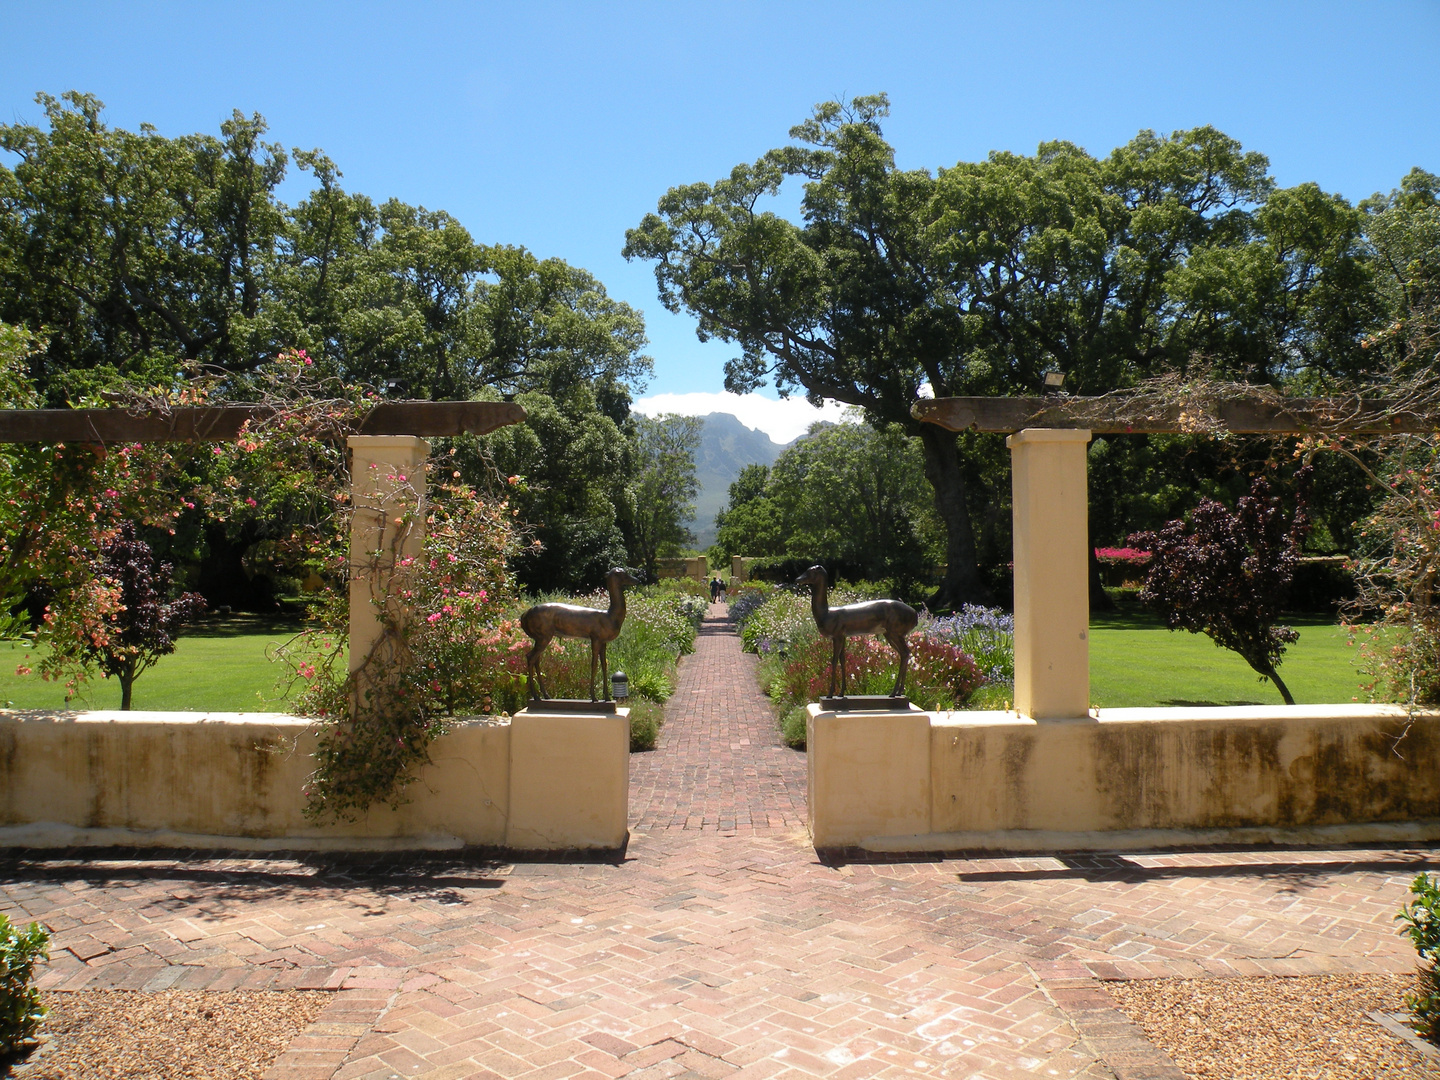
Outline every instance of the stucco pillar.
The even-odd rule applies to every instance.
[[[1015,641],[1015,710],[1036,720],[1085,717],[1089,710],[1088,610],[1088,505],[1086,448],[1091,436],[1088,430],[1026,429],[1006,439],[1012,454]]]
[[[350,549],[349,667],[354,673],[364,662],[381,637],[380,611],[398,612],[394,592],[402,573],[396,574],[396,560],[419,555],[424,535],[425,463],[430,447],[425,440],[412,436],[352,436],[347,440],[351,455],[351,494],[353,510]]]

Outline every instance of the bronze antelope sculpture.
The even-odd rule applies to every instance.
[[[605,580],[610,600],[608,609],[603,610],[555,602],[536,605],[521,615],[521,628],[536,643],[527,655],[526,667],[528,696],[534,701],[546,697],[539,666],[540,655],[554,637],[588,638],[591,644],[590,701],[596,701],[595,680],[598,657],[604,687],[604,700],[610,700],[610,693],[606,647],[620,632],[626,615],[624,587],[640,585],[641,581],[621,567],[608,571]]]
[[[819,565],[810,568],[794,581],[795,586],[810,586],[812,591],[812,612],[817,629],[822,636],[831,639],[833,645],[828,694],[835,697],[836,671],[838,665],[841,698],[846,694],[845,650],[846,638],[853,635],[882,634],[899,656],[898,674],[891,697],[903,697],[909,658],[908,634],[916,627],[918,620],[917,611],[902,602],[888,599],[863,602],[832,608],[828,606],[828,582],[825,570]]]

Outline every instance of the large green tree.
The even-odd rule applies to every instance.
[[[698,491],[695,462],[703,421],[695,416],[664,415],[653,418],[637,414],[631,419],[629,436],[632,459],[632,473],[622,522],[631,559],[653,577],[656,573],[658,558],[674,555],[695,542],[685,523],[694,516],[694,499]]]
[[[238,113],[222,124],[220,137],[197,135],[168,140],[146,125],[137,133],[111,129],[101,120],[102,104],[92,96],[71,92],[60,99],[39,95],[49,126],[0,125],[0,148],[19,158],[13,169],[0,166],[0,319],[47,334],[47,348],[32,361],[31,376],[44,394],[55,403],[116,377],[171,378],[180,363],[207,364],[226,371],[249,371],[277,351],[266,277],[274,257],[283,214],[272,193],[284,175],[287,157],[279,145],[264,143],[265,121]]]
[[[523,392],[514,399],[527,410],[526,422],[497,430],[479,441],[464,440],[457,454],[465,480],[509,499],[521,522],[529,528],[531,542],[517,559],[515,569],[522,585],[535,591],[600,587],[608,570],[626,561],[626,543],[619,524],[620,511],[627,506],[625,485],[630,474],[630,449],[620,425],[597,409],[591,392],[583,385],[558,400],[540,392]]]
[[[784,557],[826,565],[849,576],[897,580],[907,592],[936,562],[944,542],[925,486],[919,442],[893,425],[881,431],[864,424],[816,424],[806,436],[786,448],[771,468],[751,466],[731,485],[729,507],[718,516],[717,549],[726,557],[734,554]]]
[[[218,375],[211,392],[220,398],[252,399],[262,391],[261,366],[286,348],[306,349],[315,373],[404,398],[505,398],[526,401],[532,422],[495,440],[492,457],[525,482],[512,494],[539,546],[521,559],[526,582],[543,587],[589,585],[626,556],[619,524],[633,458],[624,434],[631,398],[651,369],[641,312],[612,298],[592,275],[559,259],[540,259],[521,247],[478,243],[451,214],[346,191],[336,164],[319,150],[293,151],[293,161],[313,178],[312,191],[293,208],[275,194],[291,156],[265,140],[265,120],[236,114],[213,136],[164,137],[148,126],[135,133],[108,127],[99,100],[74,92],[58,100],[41,94],[45,123],[0,125],[0,147],[15,159],[0,168],[0,319],[43,339],[46,347],[26,357],[30,382],[54,406],[105,390],[173,388],[201,375]],[[225,555],[232,565],[266,541],[260,521],[204,528],[211,565]],[[193,553],[168,550],[177,563]]]
[[[1004,153],[937,172],[899,169],[880,128],[889,102],[882,95],[819,105],[810,119],[790,131],[795,144],[778,148],[716,182],[674,187],[627,237],[626,257],[654,260],[660,297],[670,310],[694,313],[700,336],[737,342],[743,353],[726,367],[726,387],[745,392],[773,379],[779,390],[859,405],[873,424],[896,424],[922,441],[925,468],[946,533],[947,576],[934,602],[946,606],[989,596],[978,569],[972,516],[988,493],[972,491],[954,434],[911,420],[909,409],[926,384],[939,396],[1037,393],[1047,369],[1066,371],[1070,391],[1097,392],[1196,363],[1266,379],[1303,372],[1320,357],[1349,366],[1360,361],[1356,336],[1373,318],[1374,307],[1363,294],[1370,284],[1353,210],[1306,187],[1278,200],[1264,158],[1209,127],[1161,137],[1147,131],[1101,160],[1064,141],[1043,144],[1033,157]],[[801,222],[792,221],[764,207],[791,178],[802,181]],[[1203,252],[1209,260],[1187,279],[1177,276]],[[1343,296],[1343,313],[1320,298]],[[1232,249],[1245,253],[1232,261],[1213,254]],[[1265,219],[1256,214],[1273,201],[1277,208]]]
[[[612,297],[592,275],[559,259],[540,259],[521,247],[477,244],[459,222],[446,213],[412,207],[393,199],[377,207],[369,198],[344,191],[335,164],[318,151],[295,153],[297,162],[315,175],[316,189],[288,215],[278,288],[286,310],[297,314],[292,335],[330,369],[348,379],[390,388],[406,397],[469,398],[484,387],[507,396],[534,391],[559,399],[581,383],[593,388],[596,406],[618,423],[628,415],[629,389],[650,372],[642,314]]]

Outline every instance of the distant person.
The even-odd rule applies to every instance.
[[[718,602],[725,590],[725,585],[717,575],[710,581],[711,601],[713,603]]]

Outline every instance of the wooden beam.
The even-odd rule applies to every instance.
[[[1230,432],[1240,434],[1301,434],[1321,432],[1363,435],[1398,434],[1433,434],[1440,429],[1440,417],[1394,409],[1394,403],[1377,399],[1266,398],[1218,400],[1201,405],[1168,403],[1137,416],[1139,405],[1116,397],[962,397],[917,400],[910,411],[914,418],[953,430],[1011,433],[1028,428],[1087,429],[1097,434]]]
[[[252,405],[162,410],[92,409],[0,410],[0,443],[81,443],[222,442],[233,441],[247,421],[267,419],[274,410]],[[435,437],[485,433],[526,419],[523,407],[509,402],[408,401],[382,403],[374,407],[352,433],[367,435],[408,435]]]

